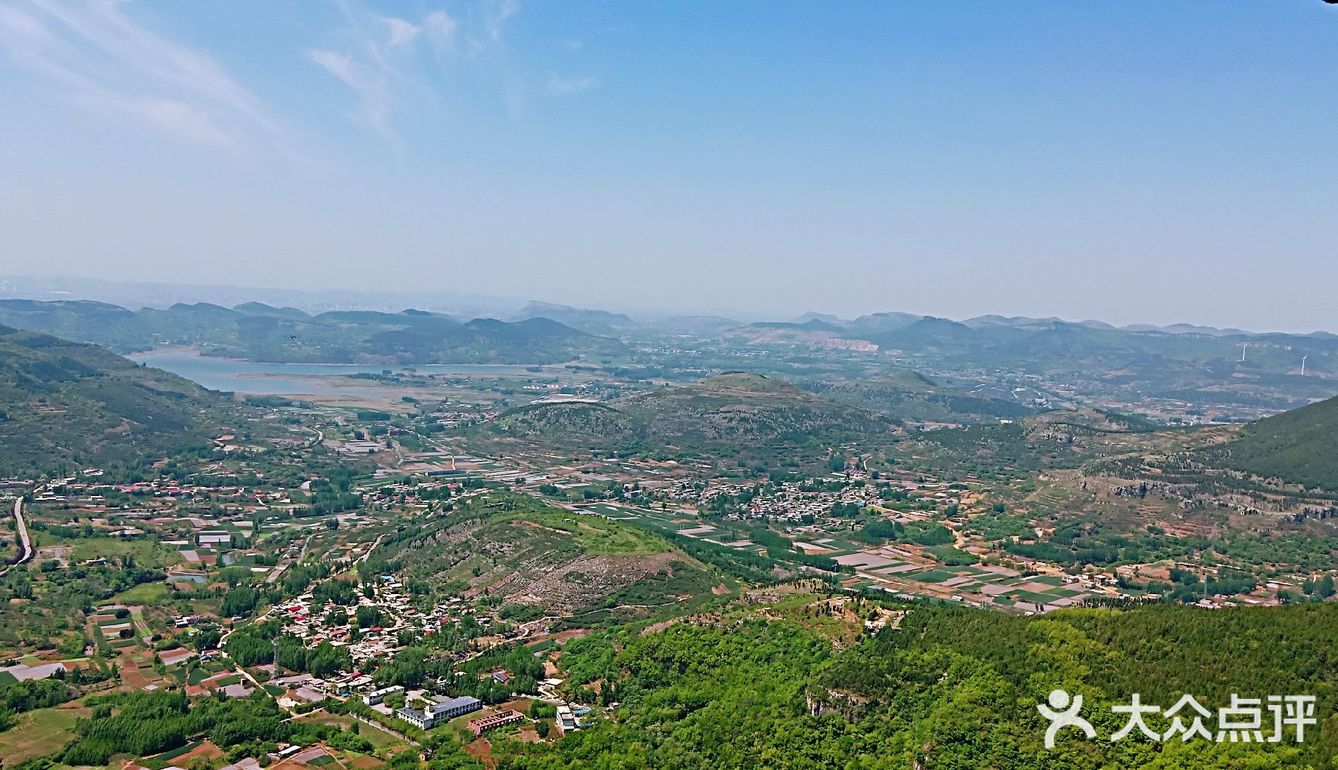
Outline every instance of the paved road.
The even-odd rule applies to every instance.
[[[0,576],[6,574],[12,566],[16,566],[30,561],[34,554],[29,533],[23,515],[23,499],[20,495],[15,501],[13,512],[16,522],[20,551],[18,559],[11,565],[0,571]]]
[[[367,552],[362,554],[356,562],[360,564],[366,562],[370,555],[380,544],[385,536],[384,532],[383,534],[379,535]]]
[[[23,515],[22,507],[24,498],[20,497],[16,499],[14,507],[14,514],[20,539],[21,549],[21,554],[16,563],[21,564],[31,560],[34,554],[31,544],[30,536]]]

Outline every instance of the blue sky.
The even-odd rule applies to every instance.
[[[471,291],[596,306],[791,315],[812,309],[847,315],[892,308],[957,317],[998,313],[1159,322],[1191,321],[1291,331],[1338,327],[1331,300],[1338,277],[1338,218],[1331,211],[1338,174],[1338,9],[1315,0],[1090,3],[981,1],[832,3],[444,1],[0,0],[0,273],[73,274],[122,279],[273,286]]]

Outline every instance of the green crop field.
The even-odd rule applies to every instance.
[[[165,603],[171,599],[171,592],[166,583],[142,583],[117,595],[112,599],[115,603],[127,605],[133,604],[140,605],[156,605]]]
[[[105,538],[67,540],[64,544],[73,545],[71,560],[78,562],[104,558],[110,559],[126,555],[132,556],[138,566],[145,568],[161,568],[179,563],[182,559],[178,551],[150,540],[132,540]]]
[[[47,755],[57,751],[73,737],[73,727],[76,719],[87,716],[90,712],[84,708],[47,708],[33,711],[19,716],[14,727],[0,735],[0,754],[7,765],[13,766],[32,758]]]
[[[924,570],[926,571],[904,573],[902,577],[923,582],[940,583],[953,578],[955,574],[946,570],[936,569]]]

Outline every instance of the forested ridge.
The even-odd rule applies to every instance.
[[[1338,492],[1338,397],[1270,417],[1245,426],[1236,440],[1203,453],[1209,461],[1264,477],[1275,477],[1291,482]]]
[[[755,768],[1057,768],[1144,767],[1175,768],[1334,767],[1338,751],[1338,717],[1333,717],[1334,687],[1338,680],[1338,607],[1327,605],[1211,611],[1170,605],[1124,610],[1071,609],[1035,619],[945,606],[912,605],[902,624],[845,649],[795,622],[736,618],[676,626],[643,636],[627,630],[570,643],[562,659],[573,679],[600,693],[599,700],[619,703],[612,716],[551,746],[499,742],[495,752],[502,768]],[[1112,744],[1109,739],[1128,719],[1109,710],[1113,704],[1128,704],[1133,693],[1165,708],[1187,692],[1211,710],[1228,704],[1231,692],[1246,697],[1294,694],[1317,695],[1320,725],[1308,729],[1305,743],[1252,744],[1173,739],[1161,744],[1133,736]],[[1085,696],[1084,714],[1098,729],[1094,741],[1066,732],[1052,751],[1042,745],[1047,724],[1035,709],[1056,686]],[[1166,726],[1148,717],[1158,731]]]

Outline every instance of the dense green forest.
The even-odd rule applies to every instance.
[[[1338,492],[1338,397],[1258,421],[1243,428],[1238,438],[1222,447],[1206,450],[1203,454],[1207,461],[1266,477],[1277,477],[1289,482]]]
[[[901,624],[844,649],[795,623],[738,618],[707,625],[680,624],[654,634],[611,633],[569,644],[562,659],[573,679],[604,703],[619,702],[613,716],[552,746],[498,742],[494,752],[503,768],[752,768],[1059,768],[1142,767],[1179,768],[1333,767],[1338,756],[1338,716],[1332,716],[1338,672],[1332,641],[1338,637],[1338,606],[1210,611],[1175,606],[1070,610],[1033,618],[936,605],[913,605]],[[1145,702],[1168,708],[1183,694],[1191,694],[1210,710],[1227,705],[1232,692],[1247,697],[1300,694],[1317,696],[1320,725],[1308,728],[1304,743],[1253,744],[1173,739],[1161,744],[1135,736],[1112,743],[1108,738],[1128,721],[1109,707],[1128,703],[1136,691]],[[1082,714],[1098,729],[1091,741],[1065,731],[1053,751],[1042,746],[1047,724],[1035,708],[1056,686],[1086,697]],[[1167,727],[1160,714],[1147,720],[1159,732]]]

